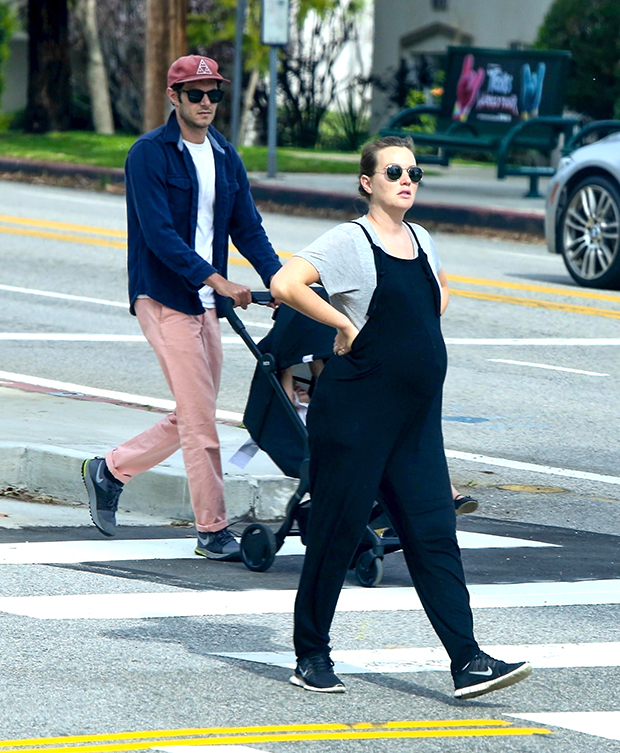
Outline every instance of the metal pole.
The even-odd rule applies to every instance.
[[[232,83],[231,138],[231,142],[236,149],[238,144],[240,125],[240,118],[243,68],[242,61],[242,45],[246,14],[247,0],[237,0],[234,54],[234,61]]]
[[[269,49],[269,89],[268,112],[268,142],[267,165],[267,176],[273,179],[276,175],[277,163],[277,155],[276,151],[277,143],[277,105],[276,101],[277,85],[277,75],[278,47],[272,44]]]

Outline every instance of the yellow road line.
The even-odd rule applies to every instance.
[[[382,723],[374,723],[366,722],[353,724],[337,723],[306,723],[290,725],[269,725],[233,727],[216,727],[127,732],[105,734],[83,735],[64,737],[31,738],[0,741],[0,748],[39,744],[68,743],[119,740],[156,739],[167,737],[184,737],[193,735],[236,734],[279,732],[338,731],[356,729],[381,729],[430,727],[471,726],[510,726],[514,723],[505,720],[487,719],[466,719],[464,720],[394,721]]]
[[[73,242],[91,245],[97,245],[118,248],[127,248],[127,243],[123,242],[93,237],[70,235],[49,231],[33,230],[5,227],[0,227],[0,232],[4,233],[45,238],[55,240]]]
[[[128,237],[126,231],[103,228],[85,225],[79,225],[46,220],[46,221],[28,218],[0,215],[0,222],[5,222],[18,225],[33,226],[46,229],[55,229],[109,236],[124,238]]]
[[[556,310],[575,313],[620,319],[620,310],[610,310],[550,301],[497,294],[488,294],[452,288],[451,295],[475,299],[529,306],[532,307]]]
[[[458,275],[447,275],[449,281],[457,282],[474,285],[498,287],[499,288],[521,290],[531,292],[538,292],[571,297],[581,297],[596,300],[603,300],[616,302],[620,302],[620,295],[611,294],[578,289],[568,289],[550,286],[521,283],[498,280],[484,279],[460,276]]]
[[[148,739],[147,747],[153,747],[158,743],[165,743],[166,747],[226,745],[281,742],[396,739],[429,738],[521,736],[539,734],[552,734],[550,730],[540,727],[489,726],[494,723],[481,720],[487,727],[467,728],[464,722],[434,722],[423,723],[425,728],[413,729],[358,729],[359,725],[355,725],[356,729],[306,731],[266,732],[255,734],[218,734],[208,737],[173,739],[151,736],[135,742],[102,743],[91,745],[71,745],[72,738],[59,738],[65,744],[60,747],[41,747],[44,743],[36,738],[32,741],[37,747],[21,748],[19,753],[61,753],[71,751],[78,753],[110,753],[118,751],[133,751],[143,749]],[[84,736],[84,742],[94,742],[98,735],[89,739]],[[459,728],[449,728],[448,725],[459,725]]]

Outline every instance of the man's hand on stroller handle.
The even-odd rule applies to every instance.
[[[252,295],[251,289],[247,286],[232,282],[220,275],[216,273],[205,280],[205,284],[211,286],[218,294],[233,299],[233,307],[239,306],[245,310],[251,302]]]

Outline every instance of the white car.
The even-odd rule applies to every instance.
[[[550,182],[546,200],[545,232],[548,249],[553,253],[561,253],[568,271],[575,281],[583,286],[612,289],[620,289],[620,132],[616,132],[598,141],[579,148],[560,161],[558,169]]]

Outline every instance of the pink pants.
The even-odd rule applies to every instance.
[[[146,431],[113,449],[106,455],[106,463],[113,476],[124,483],[136,475],[153,467],[181,448],[188,480],[190,494],[198,531],[206,532],[220,530],[228,525],[223,492],[223,481],[219,442],[215,419],[217,394],[219,389],[223,356],[219,323],[214,309],[208,309],[204,315],[191,316],[169,308],[149,298],[136,300],[135,308],[139,323],[146,338],[154,350],[176,403],[175,410]]]

